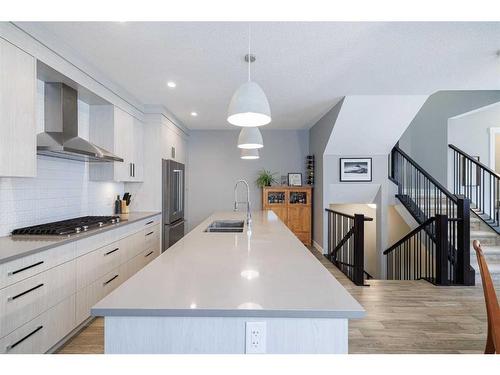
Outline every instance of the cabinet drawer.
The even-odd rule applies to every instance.
[[[140,253],[145,249],[145,245],[144,234],[143,230],[140,230],[140,231],[126,238],[127,244],[127,249],[128,253],[127,256],[127,260],[129,260],[134,257]]]
[[[47,310],[69,296],[75,293],[75,261],[71,261],[29,278],[8,287],[0,291],[0,337],[3,337]]]
[[[88,285],[117,267],[128,259],[127,255],[129,245],[126,239],[120,241],[114,242],[87,254],[81,257],[77,258],[77,275],[76,279],[77,289],[78,290]]]
[[[156,226],[149,227],[145,229],[144,230],[144,240],[145,244],[144,245],[144,249],[146,249],[155,245],[160,239],[160,225],[154,225]]]
[[[77,241],[76,256],[79,257],[102,247],[106,245],[117,240],[117,238],[115,238],[116,234],[114,230],[110,230],[102,233],[93,235],[82,239]]]
[[[41,354],[46,352],[67,335],[75,326],[75,295],[71,296],[19,328],[7,336],[0,340],[0,353],[15,354]]]
[[[0,264],[0,289],[8,286],[32,276],[75,258],[76,243],[70,243],[65,245],[60,246],[47,250],[36,253],[4,263]]]
[[[90,317],[90,310],[94,305],[117,287],[127,279],[126,265],[124,264],[116,268],[91,284],[76,292],[76,324],[79,324],[89,317]]]
[[[145,228],[146,228],[154,226],[159,225],[161,220],[161,216],[159,215],[146,219],[142,220],[142,227]]]
[[[157,246],[147,249],[142,252],[132,259],[126,264],[127,272],[127,276],[130,277],[136,273],[157,257],[160,255],[160,248],[159,243]]]

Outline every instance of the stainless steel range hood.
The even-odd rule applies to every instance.
[[[76,90],[62,83],[45,83],[45,98],[44,102],[45,118],[45,131],[37,135],[37,153],[41,155],[81,161],[102,162],[109,162],[116,161],[123,162],[123,159],[100,147],[78,136],[78,109],[77,102],[78,98]]]

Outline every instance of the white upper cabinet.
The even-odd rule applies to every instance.
[[[23,177],[36,177],[36,59],[0,37],[0,164],[0,176]]]
[[[144,171],[144,124],[135,118],[134,119],[133,129],[134,149],[134,175],[135,181],[143,181]]]
[[[124,162],[94,163],[90,163],[90,179],[96,181],[142,182],[143,178],[143,124],[132,116],[119,108],[112,105],[90,105],[90,141],[124,159]]]
[[[163,125],[161,129],[162,149],[162,157],[165,159],[171,159],[181,163],[186,164],[186,155],[187,143],[184,137],[180,134],[180,130],[177,130],[174,124],[168,123]]]

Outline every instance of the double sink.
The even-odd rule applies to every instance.
[[[244,228],[244,220],[216,220],[211,223],[205,230],[205,232],[222,233],[242,233]]]

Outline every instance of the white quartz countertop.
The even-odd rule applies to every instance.
[[[32,235],[8,236],[0,237],[0,264],[9,261],[41,251],[59,246],[88,237],[121,227],[140,220],[155,216],[160,214],[160,212],[130,212],[132,213],[120,215],[120,222],[116,224],[107,225],[101,228],[92,229],[88,231],[69,235],[50,235],[46,236],[38,235]]]
[[[250,234],[246,225],[243,233],[209,233],[204,231],[211,221],[225,219],[245,219],[245,212],[222,212],[213,214],[174,245],[93,307],[91,312],[95,316],[152,316],[235,317],[348,318],[360,318],[364,316],[364,309],[309,251],[277,217],[272,211],[258,211],[253,213],[253,221]]]

